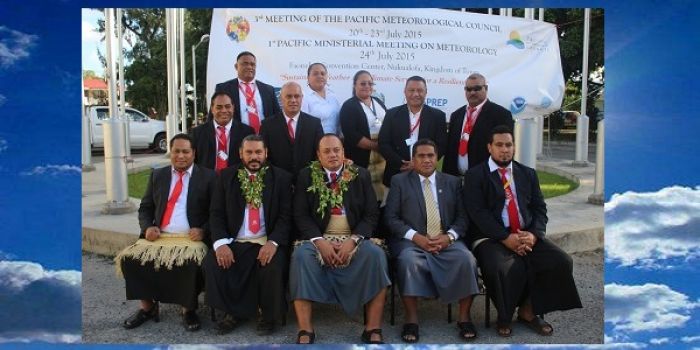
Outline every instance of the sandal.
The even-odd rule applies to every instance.
[[[534,318],[529,321],[519,316],[518,317],[518,321],[529,327],[529,328],[533,330],[537,333],[544,336],[551,336],[553,333],[553,327],[543,319],[537,316],[533,317]]]
[[[464,340],[469,341],[473,340],[477,337],[477,333],[476,329],[474,325],[471,321],[466,321],[468,322],[457,322],[457,326],[459,330],[459,336]]]
[[[510,323],[497,323],[496,330],[497,330],[497,334],[502,337],[510,337],[512,333],[512,329]]]
[[[297,335],[297,339],[296,344],[300,344],[304,345],[309,344],[314,344],[315,338],[315,332],[311,332],[304,330],[300,330]],[[308,343],[301,343],[301,337],[304,337],[302,336],[307,336],[309,340]]]
[[[418,324],[414,323],[407,323],[403,325],[403,329],[401,335],[402,338],[404,342],[409,343],[415,343],[419,341],[419,328]],[[413,336],[414,339],[407,339],[408,336]]]
[[[361,338],[364,344],[384,344],[383,339],[382,333],[382,329],[373,329],[371,330],[364,330],[361,336]],[[372,333],[373,334],[377,334],[380,336],[380,340],[371,340]]]

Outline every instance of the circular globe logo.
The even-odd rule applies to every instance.
[[[510,110],[512,114],[517,114],[523,111],[525,108],[527,104],[526,100],[522,97],[517,97],[512,100],[512,101],[510,105]]]
[[[226,26],[226,33],[229,38],[233,41],[240,42],[244,41],[247,37],[250,31],[250,25],[248,21],[243,17],[241,16],[231,17]]]

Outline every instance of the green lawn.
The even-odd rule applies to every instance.
[[[562,195],[570,192],[574,190],[578,187],[578,184],[564,177],[557,175],[541,171],[536,171],[540,182],[540,186],[543,193],[545,199]]]
[[[542,191],[545,198],[549,198],[559,196],[575,190],[578,186],[578,184],[560,176],[545,172],[537,171]],[[147,183],[150,175],[151,170],[147,170],[145,171],[128,175],[128,188],[130,197],[138,198],[142,198],[146,190]]]

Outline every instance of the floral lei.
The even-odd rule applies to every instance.
[[[344,169],[340,177],[337,181],[338,186],[336,191],[327,186],[325,176],[326,174],[319,161],[313,161],[309,166],[311,170],[311,186],[307,187],[307,192],[312,192],[319,195],[319,206],[316,212],[320,214],[322,218],[325,216],[326,208],[342,207],[343,203],[343,195],[348,189],[348,184],[356,178],[358,174],[358,170],[357,166],[350,164],[346,162]]]
[[[241,167],[238,171],[237,176],[240,183],[242,192],[246,202],[248,204],[255,208],[260,208],[262,204],[262,197],[264,186],[264,175],[269,166],[264,166],[256,173],[254,181],[250,181],[248,173],[244,167]]]

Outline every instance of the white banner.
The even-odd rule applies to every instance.
[[[556,27],[551,23],[523,19],[437,9],[215,9],[213,13],[207,69],[207,97],[212,95],[216,84],[236,77],[234,65],[238,52],[249,51],[257,56],[257,79],[277,87],[288,81],[297,81],[304,87],[307,83],[307,67],[314,62],[324,63],[328,67],[330,89],[337,93],[341,103],[352,95],[352,77],[359,70],[367,70],[373,75],[376,95],[384,98],[388,108],[405,103],[403,92],[406,79],[416,74],[427,79],[428,94],[426,103],[444,111],[448,115],[466,103],[463,87],[466,76],[477,71],[487,78],[489,99],[511,110],[515,117],[542,115],[558,109],[563,99],[564,87]]]

